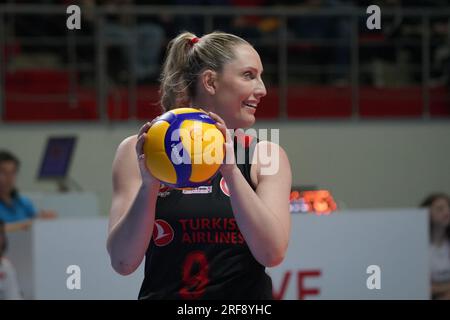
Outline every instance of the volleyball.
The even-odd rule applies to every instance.
[[[220,130],[215,126],[215,121],[206,112],[193,108],[177,108],[169,111],[160,116],[147,131],[147,136],[144,145],[144,150],[146,161],[146,165],[151,174],[163,184],[170,187],[179,189],[199,187],[216,175],[223,161],[225,155],[224,142],[224,137]]]

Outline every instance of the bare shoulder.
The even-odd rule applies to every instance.
[[[117,148],[115,157],[114,162],[114,164],[119,161],[119,162],[126,159],[132,160],[130,156],[135,154],[135,149],[137,141],[137,135],[133,135],[128,137],[121,141]]]
[[[128,137],[127,137],[123,140],[121,142],[118,147],[117,151],[124,149],[134,148],[136,144],[137,140],[137,135],[133,135]]]
[[[256,144],[252,159],[251,176],[252,181],[256,187],[260,181],[262,177],[267,176],[275,176],[280,174],[289,175],[291,174],[289,160],[286,151],[279,145],[273,142],[269,141],[260,141]]]
[[[258,150],[259,155],[266,155],[268,156],[273,154],[274,155],[279,154],[277,153],[282,153],[287,156],[285,150],[279,145],[273,142],[269,141],[259,141],[256,145],[255,150]]]
[[[138,163],[136,153],[136,149],[137,135],[133,135],[126,138],[121,142],[117,148],[116,154],[113,163],[113,185],[115,189],[118,187],[123,187],[128,188],[130,183],[135,184],[140,183],[140,176]]]

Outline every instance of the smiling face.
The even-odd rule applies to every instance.
[[[255,49],[249,45],[242,44],[234,47],[235,59],[230,62],[225,64],[222,71],[217,77],[216,82],[216,91],[212,98],[213,111],[223,118],[228,128],[247,128],[253,125],[255,121],[255,116],[260,100],[265,96],[267,92],[261,77],[263,70],[262,64],[259,56]]]

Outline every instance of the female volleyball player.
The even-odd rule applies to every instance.
[[[291,186],[291,171],[287,155],[280,146],[266,141],[232,138],[226,128],[247,128],[254,124],[259,102],[267,93],[261,77],[263,69],[259,55],[249,43],[236,35],[214,32],[199,38],[190,33],[182,33],[169,43],[161,80],[161,104],[165,111],[180,107],[200,107],[209,113],[226,138],[226,154],[233,158],[239,147],[244,149],[247,161],[244,165],[234,161],[227,161],[221,166],[219,174],[203,188],[191,190],[174,190],[161,185],[147,170],[143,150],[146,133],[152,123],[145,124],[137,135],[127,138],[119,145],[113,165],[113,196],[110,217],[109,234],[107,246],[113,268],[122,275],[133,273],[146,256],[145,277],[139,295],[139,299],[272,299],[272,283],[264,268],[281,264],[287,250],[290,233],[289,195]],[[269,151],[269,161],[279,161],[278,170],[269,174],[263,174],[262,150]]]

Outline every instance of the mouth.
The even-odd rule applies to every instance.
[[[257,108],[257,103],[253,102],[243,102],[243,104],[242,102],[243,106],[255,109]]]

